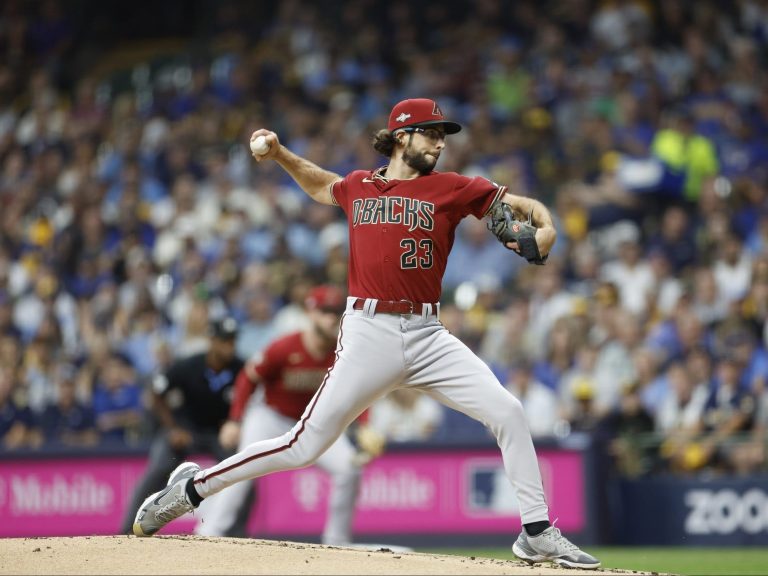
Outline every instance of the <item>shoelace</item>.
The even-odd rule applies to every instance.
[[[180,515],[176,509],[179,505],[183,509],[182,514],[190,510],[192,506],[187,502],[183,492],[178,492],[170,502],[158,510],[155,514],[156,519],[163,522],[169,522]]]
[[[566,551],[571,552],[579,551],[579,548],[562,535],[560,529],[553,526],[552,531],[547,534],[559,545],[563,547]]]

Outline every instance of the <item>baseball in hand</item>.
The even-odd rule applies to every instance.
[[[265,135],[261,135],[250,141],[250,148],[252,153],[260,156],[265,154],[269,151],[270,147],[266,140]]]

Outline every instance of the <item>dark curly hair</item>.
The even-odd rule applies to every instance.
[[[392,132],[386,129],[380,129],[373,135],[372,142],[374,149],[385,157],[390,158],[395,146],[396,141]]]

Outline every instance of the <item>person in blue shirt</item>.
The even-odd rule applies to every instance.
[[[16,401],[13,396],[14,372],[10,367],[0,366],[0,450],[12,450],[33,447],[37,447],[40,443],[40,435],[35,426],[33,415],[30,409]]]
[[[112,352],[97,375],[93,395],[93,406],[95,414],[97,427],[104,441],[129,442],[135,439],[144,411],[142,403],[142,389],[136,377],[135,372],[125,356],[117,352]]]
[[[65,366],[60,369],[56,379],[56,387],[57,399],[56,403],[47,406],[38,420],[43,434],[45,444],[49,446],[59,446],[88,447],[97,444],[99,440],[94,409],[90,406],[78,401],[76,391],[75,371],[74,367]]]

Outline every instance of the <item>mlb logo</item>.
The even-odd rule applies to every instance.
[[[482,518],[511,517],[519,517],[519,505],[513,489],[507,477],[501,460],[485,459],[471,460],[465,469],[466,487],[463,502],[464,513],[471,517]]]

